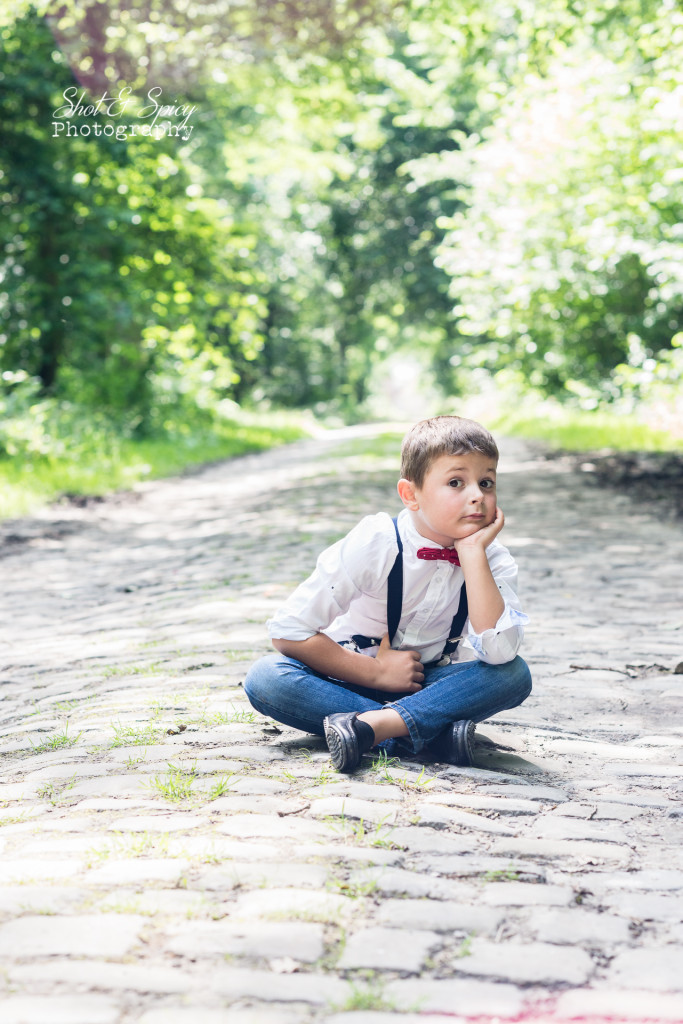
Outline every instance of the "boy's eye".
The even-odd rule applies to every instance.
[[[480,482],[481,489],[487,490],[495,488],[495,481],[489,479],[485,479]]]
[[[462,480],[458,478],[454,478],[449,481],[449,486],[452,487],[456,488],[461,486],[462,484]]]

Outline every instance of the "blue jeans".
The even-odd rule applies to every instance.
[[[391,755],[416,755],[452,722],[463,719],[481,721],[501,711],[519,706],[531,692],[531,676],[526,664],[518,655],[513,661],[500,665],[490,665],[477,660],[438,666],[426,666],[424,687],[418,693],[401,695],[365,688],[325,677],[298,661],[281,655],[268,655],[257,662],[250,668],[244,683],[244,690],[251,704],[257,711],[282,723],[309,733],[324,736],[323,721],[326,716],[339,712],[361,712],[391,708],[399,714],[408,728],[409,738],[392,739],[377,745]]]

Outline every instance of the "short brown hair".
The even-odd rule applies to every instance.
[[[426,475],[433,461],[444,454],[455,454],[478,453],[490,456],[497,464],[499,457],[499,452],[494,439],[488,430],[475,421],[454,415],[442,415],[423,420],[414,425],[403,439],[401,451],[401,476],[415,484],[418,488],[422,487]]]

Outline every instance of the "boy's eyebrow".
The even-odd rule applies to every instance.
[[[469,468],[465,465],[459,465],[450,465],[446,468],[448,472],[460,471],[464,469]],[[483,472],[487,473],[491,473],[495,474],[497,471],[497,467],[493,466],[488,468]]]

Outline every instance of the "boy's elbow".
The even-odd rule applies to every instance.
[[[271,643],[275,650],[282,655],[288,656],[288,651],[291,647],[292,642],[285,639],[276,638],[272,638]]]
[[[484,652],[477,655],[478,660],[493,666],[498,666],[506,664],[514,660],[516,654],[509,655],[498,652]]]
[[[504,665],[514,660],[520,649],[523,635],[521,630],[507,630],[507,635],[499,634],[486,640],[470,637],[470,645],[474,650],[478,659],[490,665]]]
[[[301,650],[302,646],[308,641],[304,640],[291,640],[283,638],[272,638],[271,642],[276,651],[283,656],[297,658],[298,654]]]

